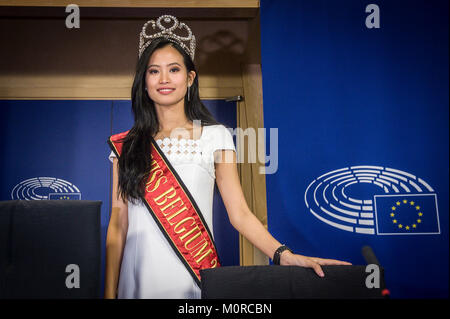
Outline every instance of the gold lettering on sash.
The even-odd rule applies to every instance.
[[[183,241],[184,241],[184,239],[195,231],[195,230],[199,230],[199,228],[200,227],[196,226],[195,227],[188,231],[188,232],[179,238]],[[194,222],[195,223],[191,225],[193,225],[196,223]]]
[[[195,224],[195,220],[194,217],[186,217],[177,223],[177,224],[173,229],[175,233],[179,233],[178,234],[183,232],[187,230],[186,229],[184,226],[181,230],[177,230],[178,227],[189,220],[193,220],[193,223],[190,225],[194,225]]]
[[[207,252],[198,259],[197,258],[196,262],[199,263],[210,254],[213,252],[212,249],[209,249]],[[198,255],[193,256],[195,257]]]
[[[160,206],[166,203],[168,199],[173,198],[175,195],[176,197],[176,191],[173,186],[166,191],[154,199],[155,203],[159,206]],[[163,196],[166,196],[163,200],[162,202],[158,202]],[[169,195],[167,195],[171,192],[174,192]]]
[[[183,242],[186,240],[184,244],[184,248],[189,251],[194,261],[200,265],[202,261],[214,252],[209,243],[205,238],[195,218],[191,216],[185,216],[181,213],[188,211],[188,208],[183,200],[178,194],[173,185],[171,187],[153,199],[162,214],[171,227],[173,232],[178,235],[179,240]],[[163,171],[154,159],[151,166],[151,175],[146,188],[147,192],[153,192],[158,189],[161,183],[165,184],[168,180]],[[218,263],[217,257],[209,261],[211,268],[215,268]],[[174,212],[175,208],[179,210]]]
[[[160,167],[156,160],[153,160],[151,164],[151,168],[150,173],[152,173],[150,179],[146,184],[146,191],[149,192],[154,192],[159,186],[162,180],[164,179],[164,184],[168,181],[167,177],[163,175],[163,171]],[[153,183],[157,175],[158,174],[159,174],[159,178],[157,180],[153,189],[149,190],[150,185]]]
[[[151,184],[155,178],[157,173],[159,172],[162,176],[163,173],[162,168],[161,170],[156,160],[153,160],[151,164],[151,168],[150,173],[153,172],[150,179],[147,183],[147,184]]]
[[[197,264],[199,264],[205,257],[211,253],[212,253],[212,249],[210,249],[206,251],[201,257],[196,260]],[[195,258],[195,257],[199,256],[208,245],[208,244],[206,241],[204,244],[193,257]]]
[[[188,240],[187,240],[185,244],[185,247],[187,250],[191,250],[195,248],[200,243],[198,243],[193,247],[191,247],[190,249],[189,244],[192,242],[202,234],[200,230],[199,231]],[[197,226],[193,230],[198,229],[198,226]],[[202,239],[204,240],[203,237]]]
[[[178,202],[181,202],[180,206],[183,206],[184,204],[184,203],[179,196],[176,199],[169,203],[165,206],[161,208],[162,213],[163,212],[170,206],[171,206],[171,208],[168,213],[163,213],[164,216],[168,216],[166,215],[170,214],[170,210],[171,210],[177,206],[173,205]]]
[[[160,177],[159,177],[155,184],[154,188],[151,190],[150,190],[147,188],[151,185],[148,185],[146,188],[147,192],[153,192],[158,188],[160,184],[163,179],[165,180],[163,184],[164,184],[168,181],[166,176],[162,176]]]
[[[160,168],[159,165],[155,159],[153,159],[151,163],[151,171],[157,168]]]
[[[167,218],[167,221],[169,221],[169,223],[172,227],[176,222],[177,221],[171,222],[170,220],[178,215],[183,212],[187,210],[187,208],[185,205],[183,208],[176,212],[174,214]]]
[[[215,257],[212,261],[211,259],[210,266],[211,264],[211,268],[216,268],[217,264],[217,260]]]

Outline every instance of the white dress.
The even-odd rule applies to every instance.
[[[143,203],[133,204],[128,201],[128,231],[121,266],[118,287],[118,298],[138,298],[197,299],[201,297],[200,289],[184,265],[179,259],[166,239]],[[201,136],[199,140],[167,138],[156,141],[186,186],[196,202],[213,235],[212,211],[215,177],[214,159],[213,154],[215,150],[227,149],[236,151],[230,131],[224,125],[213,125],[211,126],[203,126]],[[116,155],[112,152],[109,157],[111,163]]]

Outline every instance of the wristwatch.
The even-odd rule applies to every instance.
[[[286,246],[284,245],[280,246],[275,252],[272,261],[273,259],[273,264],[278,265],[280,265],[280,257],[282,252],[286,250],[290,251],[292,254],[292,250]]]

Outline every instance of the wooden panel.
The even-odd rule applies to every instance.
[[[46,77],[35,75],[37,76],[18,76],[12,77],[0,76],[0,98],[5,99],[130,99],[131,93],[132,77],[120,76],[113,77],[97,76],[77,76],[55,77],[50,76]],[[232,96],[243,95],[243,88],[235,85],[230,79],[223,81],[222,86],[218,86],[215,81],[205,78],[205,80],[200,80],[200,98],[205,99],[224,99]],[[223,84],[229,84],[225,87]]]
[[[77,99],[98,99],[102,98],[121,99],[129,99],[134,75],[135,64],[137,60],[138,36],[140,29],[146,20],[135,19],[115,20],[96,19],[82,20],[80,29],[66,29],[63,20],[53,19],[10,19],[2,18],[0,22],[0,40],[5,50],[0,51],[0,98],[12,99],[21,98],[50,99],[54,98]],[[236,95],[242,95],[242,85],[240,64],[246,57],[248,21],[244,20],[229,21],[217,20],[194,20],[187,22],[198,38],[195,60],[201,88],[200,93],[202,98],[224,98]]]
[[[238,103],[238,127],[243,130],[254,129],[256,134],[257,149],[248,148],[248,139],[242,140],[238,135],[237,142],[237,148],[240,152],[244,151],[244,162],[239,164],[239,171],[240,179],[245,198],[250,209],[262,224],[267,228],[267,215],[266,192],[265,175],[260,173],[260,168],[264,166],[264,163],[259,163],[257,153],[253,153],[253,156],[256,160],[255,164],[249,161],[249,153],[260,149],[264,149],[265,144],[263,138],[258,133],[258,128],[263,128],[262,81],[261,66],[258,64],[247,64],[242,66],[242,77],[245,100]],[[240,264],[244,266],[251,265],[268,265],[268,257],[241,235],[240,238]],[[258,143],[261,139],[262,143]]]
[[[81,7],[151,7],[155,8],[159,7],[166,8],[180,7],[187,8],[196,8],[200,7],[207,8],[259,8],[259,0],[135,0],[131,1],[121,0],[77,0],[75,3]],[[66,6],[73,3],[75,1],[69,0],[0,0],[0,6]]]
[[[146,8],[128,7],[80,7],[80,15],[83,20],[95,18],[112,19],[145,19],[156,18],[165,14],[170,14],[182,19],[250,19],[255,18],[258,12],[258,8],[248,8],[244,7],[238,8],[184,8],[150,7]],[[65,12],[65,7],[35,7],[29,6],[25,7],[17,6],[0,6],[0,17],[7,17],[16,18],[21,17],[45,19],[46,18],[57,18],[64,19],[69,14]]]

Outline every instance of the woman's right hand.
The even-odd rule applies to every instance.
[[[113,180],[112,203],[111,215],[110,218],[107,231],[106,246],[106,255],[105,284],[104,299],[113,299],[117,298],[117,290],[121,263],[127,235],[128,227],[128,202],[118,197],[118,162],[117,158],[114,158],[113,163]]]
[[[291,253],[290,251],[283,251],[280,257],[280,265],[295,265],[307,268],[312,268],[319,277],[324,277],[324,273],[321,267],[323,265],[353,265],[349,262],[331,259],[326,259],[314,257],[310,257]]]

